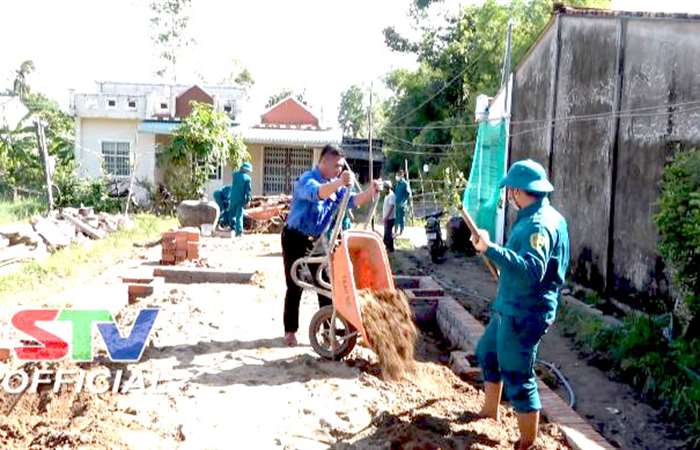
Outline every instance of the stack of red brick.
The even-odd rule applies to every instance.
[[[190,227],[180,229],[176,231],[170,231],[162,234],[162,253],[161,264],[166,265],[173,265],[188,260],[194,260],[199,259],[199,231],[195,228]]]

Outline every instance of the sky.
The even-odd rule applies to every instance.
[[[250,95],[249,110],[256,114],[261,113],[268,96],[286,88],[305,92],[310,105],[329,122],[335,122],[341,92],[353,83],[367,86],[372,82],[381,95],[380,81],[383,75],[395,68],[413,68],[416,64],[414,56],[392,53],[384,43],[382,30],[390,25],[411,36],[413,32],[408,14],[410,0],[193,0],[191,30],[196,43],[182,58],[179,82],[197,82],[197,73],[214,82],[219,81],[231,72],[236,58],[252,73],[255,83]],[[11,86],[15,71],[22,61],[32,59],[37,68],[29,81],[34,88],[47,94],[64,106],[68,104],[69,88],[81,92],[94,92],[96,81],[153,82],[158,63],[150,38],[148,0],[2,0],[2,16],[0,20],[0,89]],[[700,13],[700,0],[613,0],[613,9]],[[456,10],[471,0],[446,0],[433,15]]]

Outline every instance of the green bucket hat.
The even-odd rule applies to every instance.
[[[505,178],[499,184],[499,188],[507,187],[519,189],[530,192],[537,193],[547,193],[552,192],[554,188],[547,178],[547,175],[543,167],[538,163],[530,159],[526,159],[514,163],[509,170]]]
[[[244,162],[241,167],[241,170],[246,170],[244,171],[252,172],[253,168],[252,164],[248,162]]]

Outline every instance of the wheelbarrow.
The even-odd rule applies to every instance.
[[[363,324],[358,292],[364,289],[378,290],[395,288],[387,254],[383,242],[377,233],[367,229],[378,203],[379,196],[374,200],[368,220],[363,230],[349,230],[341,231],[342,219],[347,211],[350,195],[345,195],[334,216],[335,222],[330,237],[326,238],[326,231],[317,239],[308,255],[296,261],[291,268],[291,277],[298,286],[324,295],[332,299],[332,304],[319,309],[310,321],[309,332],[310,343],[315,352],[325,359],[340,360],[352,352],[359,336],[370,344],[372,339],[367,334]],[[315,273],[311,273],[310,266],[315,266]]]

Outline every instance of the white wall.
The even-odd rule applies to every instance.
[[[138,120],[90,119],[76,119],[76,132],[78,144],[75,152],[79,165],[79,175],[83,177],[96,178],[103,176],[102,165],[102,155],[101,150],[103,141],[118,141],[129,142],[133,153],[135,152],[135,180],[145,180],[154,184],[155,162],[155,135],[151,134],[137,133]],[[146,193],[136,188],[136,196],[142,198]]]

